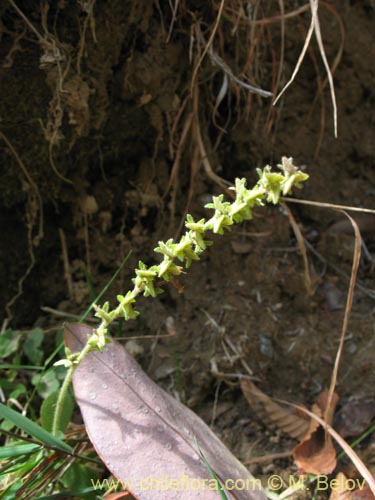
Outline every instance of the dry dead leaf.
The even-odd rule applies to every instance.
[[[263,392],[253,383],[247,379],[243,379],[241,382],[241,388],[244,395],[252,408],[262,421],[271,427],[277,426],[280,430],[286,433],[292,437],[300,440],[304,437],[309,428],[309,421],[301,414],[294,413],[288,409],[284,408]]]
[[[352,492],[352,499],[350,500],[375,500],[375,496],[371,489],[369,485],[366,485],[363,489],[358,489]]]
[[[326,474],[330,474],[336,468],[336,451],[334,447],[330,436],[319,423],[312,418],[310,422],[310,427],[306,435],[298,445],[294,448],[293,453],[296,464],[303,472],[319,475]],[[313,413],[319,416],[326,415],[326,422],[330,425],[333,419],[334,411],[338,401],[338,396],[334,392],[330,406],[327,410],[328,391],[325,391],[319,395],[318,402],[314,404],[312,408]]]
[[[361,397],[356,399],[349,399],[345,405],[340,410],[335,417],[335,428],[343,438],[350,436],[358,436],[364,432],[370,425],[375,415],[375,404],[374,400],[370,398]]]
[[[331,493],[329,500],[352,500],[352,491],[347,489],[345,484],[347,480],[347,478],[344,473],[340,472],[336,475],[336,478],[337,484],[334,489],[333,487]]]

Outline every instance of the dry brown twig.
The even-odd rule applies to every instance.
[[[375,215],[375,209],[369,209],[360,207],[356,207],[329,203],[313,201],[312,200],[298,199],[287,197],[282,197],[281,200],[293,203],[302,204],[324,208],[330,208],[349,211],[356,212],[360,212],[367,213]]]
[[[355,242],[353,258],[352,270],[345,311],[340,341],[336,356],[335,362],[332,374],[328,398],[327,409],[330,407],[331,402],[336,385],[339,367],[348,326],[353,300],[355,285],[361,254],[361,244],[362,238],[357,224],[352,217],[350,217],[343,209],[342,211],[349,219],[353,227],[355,235]],[[324,417],[325,421],[327,418],[327,412],[326,410]]]
[[[281,203],[281,205],[287,213],[290,223],[294,233],[303,259],[304,267],[304,275],[305,287],[308,295],[311,296],[314,292],[313,288],[312,283],[308,259],[305,245],[303,236],[299,227],[290,209],[285,203]]]

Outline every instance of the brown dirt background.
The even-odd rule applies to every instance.
[[[196,217],[206,215],[203,205],[223,189],[210,179],[201,164],[196,134],[192,125],[181,148],[178,170],[170,175],[188,117],[198,116],[203,141],[212,169],[227,181],[244,175],[250,184],[257,182],[255,168],[278,163],[282,155],[291,156],[311,177],[298,198],[369,208],[375,207],[374,176],[374,2],[321,1],[319,13],[324,44],[330,64],[340,55],[334,76],[338,110],[338,139],[333,136],[332,105],[317,44],[314,38],[295,81],[275,108],[270,100],[248,92],[230,81],[223,99],[215,108],[225,75],[207,53],[197,75],[198,100],[195,107],[190,94],[193,71],[216,20],[220,2],[182,1],[174,19],[169,2],[134,1],[88,2],[61,1],[48,3],[23,0],[16,3],[28,22],[7,1],[0,4],[0,133],[0,231],[0,304],[12,327],[25,329],[37,324],[47,329],[62,320],[40,310],[44,306],[79,315],[91,302],[84,266],[89,268],[93,288],[99,292],[131,249],[133,253],[106,296],[113,304],[117,293],[127,291],[138,258],[150,264],[157,241],[176,235],[186,210]],[[215,243],[182,279],[183,294],[170,285],[158,300],[139,300],[140,319],[123,326],[121,335],[165,335],[174,319],[175,337],[135,340],[144,349],[139,361],[151,376],[205,419],[241,460],[292,449],[294,442],[263,426],[246,403],[234,374],[245,373],[242,360],[249,366],[259,387],[272,396],[309,405],[329,383],[341,330],[354,242],[349,226],[335,230],[331,226],[344,217],[333,210],[289,204],[307,241],[320,256],[308,252],[315,285],[313,295],[306,294],[301,256],[286,214],[275,206],[256,211],[254,219],[223,237],[214,237]],[[274,92],[279,70],[279,91],[291,75],[303,45],[310,19],[309,9],[285,21],[285,55],[280,68],[280,4],[288,13],[304,6],[303,2],[230,1],[226,3],[212,47],[240,79]],[[354,304],[337,385],[342,404],[353,399],[374,402],[374,278],[375,224],[373,216],[358,216],[367,251],[362,255]],[[291,459],[249,466],[258,475],[295,470]],[[61,236],[65,237],[72,287],[70,294],[65,277]],[[363,447],[367,463],[374,465],[374,442]],[[23,293],[10,305],[21,281]],[[237,348],[237,355],[228,347],[227,339]],[[170,179],[171,187],[163,198]]]

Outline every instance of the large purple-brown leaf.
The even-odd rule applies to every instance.
[[[203,421],[190,410],[156,385],[144,372],[123,346],[114,341],[101,352],[91,352],[76,369],[73,379],[74,391],[91,441],[105,464],[115,477],[127,484],[129,490],[141,500],[159,499],[168,500],[220,500],[219,492],[214,489],[214,482],[195,445],[195,439],[207,460],[221,482],[228,485],[228,498],[242,500],[266,500],[265,496],[258,483],[248,471],[230,452]],[[72,323],[64,325],[64,337],[66,345],[74,352],[81,351],[92,329],[86,325]]]

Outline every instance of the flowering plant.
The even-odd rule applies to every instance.
[[[155,297],[163,291],[158,282],[168,282],[176,278],[195,261],[200,260],[200,255],[213,242],[204,238],[209,230],[216,234],[222,234],[233,225],[252,218],[252,210],[254,206],[263,206],[265,202],[278,203],[281,195],[288,195],[294,186],[300,188],[303,182],[308,179],[308,175],[299,170],[293,163],[293,159],[283,157],[278,172],[273,172],[270,166],[266,166],[263,170],[257,169],[259,180],[252,189],[246,189],[246,179],[235,179],[235,185],[232,189],[235,193],[235,198],[233,202],[225,201],[223,194],[213,198],[212,203],[206,204],[206,208],[214,210],[214,214],[209,220],[201,219],[196,222],[191,215],[187,215],[185,225],[187,230],[177,243],[172,238],[165,242],[160,241],[155,251],[163,256],[162,262],[148,267],[141,260],[135,270],[135,276],[132,280],[134,287],[124,295],[117,295],[118,306],[111,310],[109,302],[105,302],[102,306],[94,305],[96,315],[101,321],[98,327],[93,329],[82,352],[73,353],[66,347],[66,358],[59,361],[54,365],[64,365],[68,370],[57,402],[53,430],[55,434],[58,429],[62,402],[72,378],[75,367],[92,351],[102,351],[105,345],[110,342],[108,327],[115,320],[122,317],[126,320],[135,319],[140,313],[133,308],[137,297],[141,292],[145,296]]]

